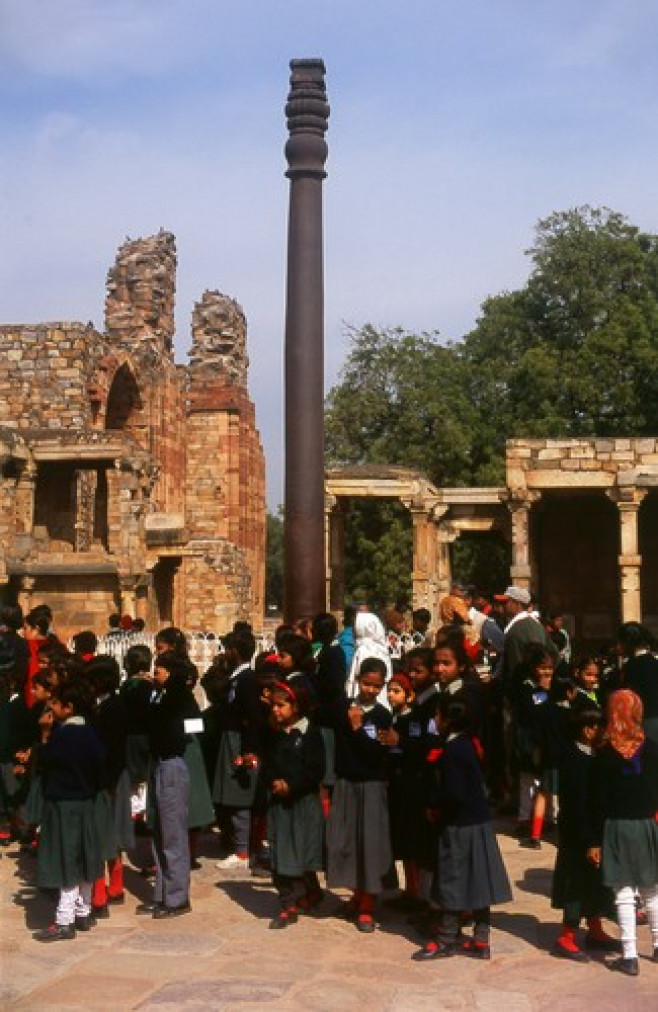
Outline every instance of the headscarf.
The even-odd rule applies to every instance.
[[[627,689],[621,689],[612,693],[608,702],[606,736],[613,748],[626,759],[631,759],[643,743],[645,736],[642,725],[643,719],[643,708],[641,699],[633,692]]]
[[[358,612],[354,624],[355,650],[346,687],[347,695],[352,698],[355,694],[357,687],[357,678],[361,665],[365,659],[375,657],[384,661],[387,670],[386,681],[391,677],[392,671],[391,661],[387,646],[385,631],[382,622],[375,614],[367,612]]]

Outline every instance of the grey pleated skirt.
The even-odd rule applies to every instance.
[[[478,825],[444,827],[439,834],[437,846],[437,864],[432,892],[433,898],[443,909],[455,911],[478,910],[497,904],[508,902],[512,899],[511,887],[491,823],[487,822]]]
[[[329,887],[342,887],[376,894],[388,888],[393,861],[390,839],[387,784],[379,781],[353,782],[338,778],[334,788],[331,808],[327,823],[327,879]]]
[[[602,871],[604,884],[616,889],[626,886],[642,888],[658,885],[658,825],[653,819],[623,820],[605,820],[602,845]]]

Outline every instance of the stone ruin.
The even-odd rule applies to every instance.
[[[40,601],[52,605],[61,635],[82,628],[106,631],[108,613],[120,611],[143,617],[151,629],[172,623],[191,629],[223,633],[239,618],[261,627],[264,606],[265,516],[264,458],[247,385],[246,321],[240,305],[218,292],[206,292],[194,309],[190,366],[177,365],[173,358],[176,255],[174,235],[161,229],[157,236],[124,242],[108,275],[104,333],[78,323],[48,323],[0,327],[0,581],[3,601],[18,601],[25,609]]]

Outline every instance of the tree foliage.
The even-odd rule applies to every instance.
[[[328,394],[326,409],[326,445],[329,464],[392,464],[418,469],[439,485],[490,485],[504,482],[505,440],[515,437],[633,436],[658,434],[658,237],[643,233],[622,215],[609,209],[586,206],[556,213],[537,223],[534,246],[527,251],[532,266],[525,287],[486,299],[475,328],[456,343],[441,342],[437,333],[414,335],[401,328],[378,330],[369,324],[350,333],[350,349],[338,383]],[[360,506],[360,519],[354,523],[350,548],[355,576],[366,570],[374,542],[385,553],[375,535],[373,511]],[[389,562],[380,558],[383,577]]]

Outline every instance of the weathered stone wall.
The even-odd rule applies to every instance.
[[[190,371],[196,374],[201,372],[219,376],[224,384],[239,387],[246,387],[247,380],[248,360],[246,349],[246,339],[247,327],[244,312],[237,302],[217,291],[206,291],[194,308],[192,323],[193,344],[190,353]]]
[[[43,428],[57,430],[79,429],[91,425],[91,414],[87,388],[90,365],[103,349],[103,339],[93,328],[77,323],[46,323],[40,325],[0,326],[0,426],[19,429]]]
[[[117,607],[157,624],[174,619],[185,627],[226,632],[237,618],[247,618],[260,628],[263,610],[265,535],[264,458],[247,389],[246,319],[240,305],[217,292],[206,292],[194,310],[191,363],[188,368],[174,364],[173,351],[176,252],[174,236],[162,230],[157,236],[125,242],[108,277],[105,335],[76,323],[0,328],[0,438],[3,466],[0,488],[0,581],[5,580],[5,596],[19,596],[23,604],[36,603],[35,592],[55,610],[62,632],[74,631],[82,623],[104,632],[107,614]]]
[[[176,257],[175,238],[172,233],[162,230],[155,236],[134,240],[128,239],[120,248],[114,265],[108,273],[105,313],[107,333],[111,341],[134,349],[138,347],[156,362],[164,354],[171,354],[173,349]]]

